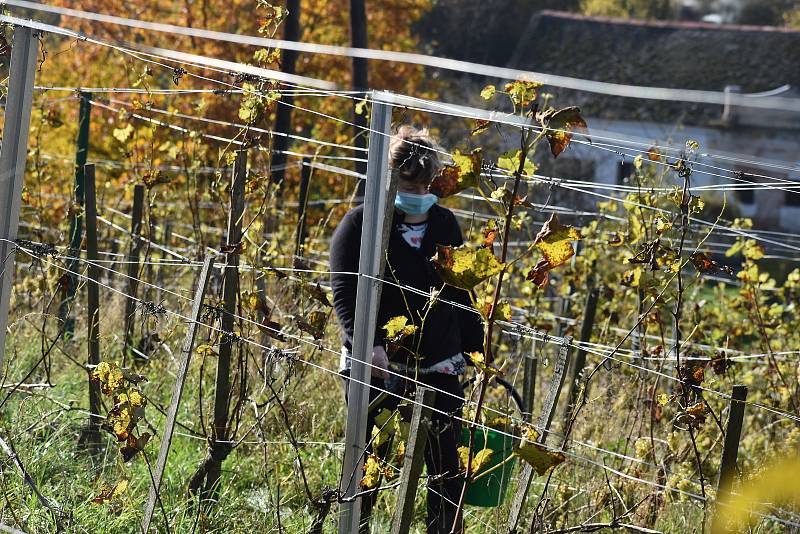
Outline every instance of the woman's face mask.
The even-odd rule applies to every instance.
[[[437,203],[439,199],[437,196],[430,193],[422,194],[398,191],[395,200],[395,207],[406,214],[413,215],[421,215],[427,213],[433,205]]]

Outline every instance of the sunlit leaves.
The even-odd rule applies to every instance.
[[[392,341],[397,341],[402,338],[414,334],[417,330],[419,328],[415,325],[408,323],[408,318],[404,316],[397,316],[388,320],[382,328],[386,331],[386,338]]]
[[[502,271],[504,264],[499,261],[490,249],[481,247],[482,248],[473,249],[467,246],[456,247],[437,245],[437,252],[432,261],[444,282],[450,285],[464,289],[470,290],[478,284]]]
[[[436,176],[429,187],[429,191],[441,198],[451,196],[471,187],[477,187],[480,182],[480,173],[482,161],[482,154],[480,149],[477,149],[468,154],[464,154],[457,150],[452,154],[454,164],[443,167],[442,171]]]
[[[92,499],[93,504],[105,504],[110,503],[126,493],[129,485],[129,479],[123,478],[112,486],[102,485],[100,491],[97,496]]]
[[[495,319],[499,320],[510,321],[512,312],[510,304],[504,300],[500,300],[498,304],[494,307],[493,296],[488,295],[479,301],[479,310],[485,319],[488,319],[493,313]]]
[[[491,125],[491,121],[482,119],[476,120],[472,129],[470,133],[473,136],[483,133],[488,130]]]
[[[486,362],[485,355],[479,352],[472,352],[467,354],[467,356],[477,369],[483,373],[488,376],[493,376],[502,375],[501,369],[497,368]]]
[[[571,241],[581,239],[580,233],[574,227],[563,225],[559,222],[557,215],[554,212],[545,223],[535,239],[534,244],[541,250],[552,269],[553,268],[563,264],[574,255],[575,251],[570,242]]]
[[[249,125],[253,125],[259,122],[263,117],[266,107],[267,99],[258,93],[257,88],[252,84],[248,83],[244,83],[242,87],[243,93],[238,113],[240,119]]]
[[[123,144],[130,138],[134,131],[132,124],[128,124],[121,128],[115,128],[112,132],[112,136],[118,141]]]
[[[489,100],[493,98],[497,91],[495,85],[486,85],[480,93],[481,98],[486,99],[484,100]]]
[[[90,376],[91,380],[100,384],[102,392],[107,395],[111,395],[122,387],[124,379],[123,373],[115,363],[111,362],[100,362],[92,371]]]
[[[518,447],[514,447],[513,454],[529,464],[538,475],[543,475],[556,466],[564,462],[566,458],[562,453],[551,451],[536,443],[526,443]]]
[[[380,460],[376,455],[370,454],[367,458],[364,464],[364,475],[360,483],[361,489],[373,489],[378,486],[382,472]]]
[[[495,241],[498,236],[499,230],[496,221],[490,219],[486,224],[483,230],[484,239],[483,243],[483,247],[488,248],[491,250]]]
[[[210,344],[199,344],[195,350],[196,353],[204,357],[208,357],[217,356],[216,352]]]
[[[555,158],[566,149],[571,141],[574,132],[586,133],[588,129],[587,124],[580,114],[580,108],[572,106],[558,110],[551,109],[542,114],[540,119],[543,127],[546,127],[546,136],[550,145],[551,152]]]
[[[522,167],[522,176],[532,176],[537,172],[537,167],[529,158],[522,161],[523,153],[521,150],[517,149],[517,150],[504,153],[498,158],[497,167],[512,173],[517,173],[521,165]]]
[[[504,87],[504,92],[508,95],[515,107],[520,108],[526,108],[538,97],[538,89],[543,86],[542,82],[523,80],[517,80],[513,82],[508,83]]]
[[[469,454],[469,448],[465,446],[460,446],[457,450],[460,465],[462,470],[466,470],[467,466],[470,465],[470,473],[474,476],[491,463],[494,452],[491,448],[484,448],[476,452],[470,460],[468,456]]]

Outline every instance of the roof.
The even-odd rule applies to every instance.
[[[542,11],[533,16],[508,66],[539,72],[630,85],[722,91],[728,85],[738,85],[743,93],[765,92],[785,85],[800,86],[800,31],[785,28],[733,25],[719,25],[701,22],[667,21],[646,21],[588,16],[556,11]],[[558,89],[557,94],[559,103],[581,104],[585,114],[603,118],[645,120],[702,124],[720,120],[723,106],[677,103],[602,96]]]

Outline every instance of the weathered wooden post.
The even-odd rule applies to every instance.
[[[590,341],[595,318],[599,293],[599,288],[595,287],[590,287],[584,309],[583,317],[579,339],[581,344],[578,348],[573,362],[570,382],[569,383],[569,395],[564,414],[564,429],[568,428],[578,393],[580,388],[579,384],[582,372],[586,364],[586,356],[587,352],[583,345]]]
[[[0,256],[3,262],[0,284],[0,373],[3,370],[5,341],[15,263],[15,244],[19,223],[19,215],[28,144],[29,131],[35,74],[35,65],[38,52],[37,34],[30,28],[17,26],[14,30],[4,119],[2,148],[0,150]]]
[[[568,354],[572,343],[572,337],[568,336],[563,339],[556,359],[553,378],[543,403],[543,410],[537,420],[536,427],[541,433],[538,440],[539,444],[544,444],[549,434],[549,429],[555,413],[559,396],[565,380]],[[518,485],[511,505],[507,527],[507,533],[512,534],[517,533],[517,527],[534,473],[532,466],[525,462],[518,480]]]
[[[311,172],[311,159],[305,156],[302,161],[301,176],[298,203],[298,218],[296,234],[296,241],[295,256],[299,258],[303,256],[303,247],[308,232],[306,227],[307,217],[307,210],[308,194]]]
[[[223,307],[220,325],[221,329],[215,391],[213,428],[206,482],[203,492],[204,499],[213,498],[221,475],[222,463],[230,451],[228,428],[231,391],[230,375],[231,369],[231,361],[235,340],[233,335],[239,287],[239,258],[242,235],[242,222],[244,211],[244,192],[247,175],[247,150],[238,150],[233,168],[227,238],[227,248],[223,286]]]
[[[159,493],[164,474],[177,416],[177,412],[188,372],[191,356],[194,350],[194,343],[198,329],[201,325],[200,321],[203,309],[203,304],[214,256],[206,255],[195,292],[188,328],[181,350],[181,360],[167,413],[164,431],[162,435],[160,448],[147,501],[145,505],[141,528],[142,534],[148,533],[155,507],[160,498]]]
[[[522,393],[523,403],[523,420],[528,422],[531,420],[534,407],[536,382],[536,377],[538,366],[538,358],[536,346],[536,339],[532,337],[531,340],[530,355],[524,358],[523,367],[523,389]]]
[[[430,422],[431,408],[435,402],[436,391],[426,387],[419,387],[416,391],[416,403],[413,410],[400,478],[397,503],[392,520],[391,534],[404,534],[409,532],[413,515],[415,498],[417,487],[424,462],[424,454],[427,443]]]
[[[85,189],[85,202],[86,246],[88,265],[87,296],[88,326],[88,366],[95,366],[100,363],[100,334],[99,329],[100,315],[99,282],[101,274],[98,264],[97,231],[96,187],[95,166],[91,164],[85,166],[83,173]],[[100,444],[101,400],[100,384],[88,379],[89,393],[89,417],[87,426],[80,440],[93,450]]]
[[[70,220],[70,244],[68,248],[70,259],[67,264],[68,273],[64,276],[67,282],[63,287],[63,297],[60,305],[59,314],[66,337],[71,337],[74,333],[74,318],[70,316],[70,309],[75,298],[78,282],[77,273],[79,269],[79,257],[81,253],[81,244],[83,236],[83,210],[85,203],[85,178],[84,174],[89,148],[89,133],[91,109],[91,94],[84,92],[79,92],[79,120],[76,144],[75,178],[74,187],[74,201],[79,209],[74,212]]]
[[[371,360],[380,294],[381,279],[385,262],[384,257],[388,236],[388,227],[391,223],[394,194],[389,172],[388,153],[391,122],[391,106],[380,99],[380,93],[372,92],[372,101],[368,164],[361,239],[353,341],[351,379],[347,381],[348,400],[345,444],[340,491],[343,498],[351,498],[358,492],[358,485],[352,482],[358,480],[362,469],[367,431],[366,424],[371,376]],[[339,534],[357,534],[361,515],[361,499],[342,501],[339,513]]]
[[[738,449],[742,431],[745,403],[748,390],[747,385],[734,385],[731,398],[728,422],[725,433],[724,442],[717,488],[717,504],[723,504],[729,499],[732,484],[737,474],[737,467]]]
[[[127,260],[127,292],[124,321],[124,352],[123,362],[131,352],[134,330],[134,318],[136,312],[140,254],[143,244],[143,240],[141,236],[141,226],[143,213],[145,189],[144,185],[138,183],[134,188],[134,196],[131,217],[131,238]]]

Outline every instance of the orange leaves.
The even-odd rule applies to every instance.
[[[580,114],[580,108],[573,106],[557,110],[552,108],[542,114],[540,118],[543,127],[546,127],[546,134],[553,156],[556,157],[565,150],[571,141],[574,130],[585,134],[588,130],[587,124]]]
[[[574,227],[562,225],[559,221],[557,216],[554,212],[544,225],[534,241],[534,245],[540,249],[544,256],[527,275],[527,280],[533,281],[539,288],[545,287],[549,279],[548,271],[563,264],[573,256],[575,252],[570,241],[581,239],[580,233]]]
[[[690,260],[697,270],[702,273],[713,271],[723,271],[731,275],[734,274],[732,269],[728,266],[722,265],[708,257],[705,253],[700,252],[696,252],[690,255]]]
[[[454,165],[450,166],[445,166],[442,170],[434,179],[429,187],[429,191],[433,194],[441,198],[448,197],[471,187],[477,187],[480,180],[480,173],[482,161],[482,154],[480,149],[477,149],[468,154],[464,154],[457,150],[453,154]]]

